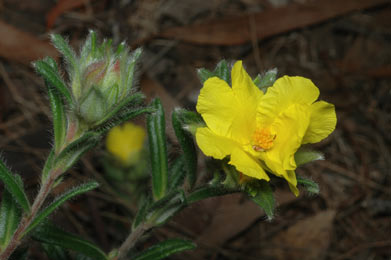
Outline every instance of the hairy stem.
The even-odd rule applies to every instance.
[[[0,255],[0,260],[5,260],[9,258],[12,253],[17,247],[20,243],[24,235],[24,233],[31,223],[42,206],[45,201],[47,197],[50,193],[54,182],[63,172],[61,168],[57,168],[50,171],[49,178],[43,183],[35,200],[32,206],[30,214],[23,217],[18,227],[14,233],[8,245],[5,249]]]
[[[136,246],[135,245],[142,235],[152,227],[150,224],[143,222],[138,225],[134,231],[129,234],[129,235],[123,243],[118,250],[118,254],[116,259],[115,257],[115,260],[120,260],[125,258],[127,253],[132,247]]]

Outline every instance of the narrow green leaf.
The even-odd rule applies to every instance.
[[[53,65],[44,60],[41,60],[34,62],[33,65],[38,73],[44,78],[46,82],[57,89],[66,99],[69,104],[72,105],[73,103],[71,94],[62,78],[60,76],[54,68],[52,67]]]
[[[133,230],[141,223],[145,220],[146,215],[147,215],[150,203],[150,198],[148,197],[150,196],[146,197],[138,204],[140,205],[136,215],[133,221],[132,226],[132,230]]]
[[[82,62],[84,62],[84,64],[89,61],[94,57],[96,41],[96,33],[92,30],[90,30],[88,35],[84,43],[80,53],[81,61]]]
[[[234,166],[227,164],[228,161],[227,160],[224,162],[222,162],[222,168],[225,174],[225,178],[222,184],[227,188],[234,189],[236,189],[242,185],[239,184],[240,180],[240,174]]]
[[[266,93],[268,87],[272,86],[276,80],[277,76],[277,68],[275,68],[267,71],[261,75],[259,73],[257,76],[254,80],[254,84],[259,88],[265,93]]]
[[[202,84],[204,84],[205,81],[211,77],[215,76],[214,75],[212,72],[204,68],[201,68],[197,70],[197,73],[199,77]]]
[[[117,47],[117,49],[115,53],[117,56],[120,56],[122,53],[126,48],[126,44],[125,42],[121,42]]]
[[[46,57],[42,60],[45,62],[55,71],[58,71],[58,67],[56,62],[53,58],[49,57]]]
[[[29,212],[30,210],[30,204],[28,200],[27,196],[24,191],[23,184],[19,176],[17,175],[12,174],[1,160],[0,161],[0,178],[4,183],[4,187],[11,193],[14,198],[23,209],[24,211]]]
[[[184,125],[194,124],[206,126],[200,114],[196,113],[197,112],[187,110],[185,109],[181,109],[181,120]]]
[[[225,81],[230,85],[231,83],[231,79],[230,72],[231,72],[227,62],[225,60],[221,60],[217,65],[214,71],[214,76],[216,76]]]
[[[299,176],[297,176],[297,183],[300,185],[304,186],[305,189],[310,193],[315,194],[319,194],[320,191],[319,186],[317,183],[309,179]]]
[[[112,119],[99,126],[95,131],[101,135],[102,135],[109,131],[113,127],[123,123],[132,119],[145,113],[152,113],[156,111],[154,108],[150,107],[138,107],[121,112]]]
[[[52,168],[53,163],[55,156],[54,157],[55,153],[53,149],[52,149],[49,154],[47,158],[44,166],[42,171],[41,182],[44,183],[48,176],[50,171]]]
[[[148,210],[150,212],[154,211],[163,207],[166,205],[174,203],[176,203],[178,198],[181,197],[182,191],[180,190],[175,190],[173,191],[172,191],[167,194],[161,199],[152,203],[149,205]]]
[[[169,178],[170,180],[168,185],[169,185],[168,189],[171,191],[176,189],[183,184],[186,174],[185,163],[185,159],[183,155],[182,155],[173,162],[169,170]]]
[[[187,196],[187,202],[190,204],[212,197],[221,196],[228,194],[234,193],[240,191],[236,189],[228,189],[222,185],[218,186],[207,185],[194,191]]]
[[[57,157],[54,163],[57,164],[65,159],[67,159],[71,156],[76,153],[79,153],[80,151],[84,151],[87,146],[88,148],[91,143],[95,143],[99,140],[99,136],[97,133],[93,132],[89,131],[91,132],[87,132],[82,136],[66,146]]]
[[[136,260],[158,260],[163,259],[173,254],[181,252],[185,250],[191,250],[195,248],[196,246],[193,242],[187,241],[180,239],[171,239],[164,241],[157,244],[149,248],[133,258],[131,259]]]
[[[84,143],[83,144],[82,146],[78,147],[78,149],[73,151],[73,152],[68,154],[60,160],[56,160],[56,165],[61,165],[59,166],[63,172],[65,172],[70,168],[80,159],[83,154],[90,150],[94,147],[99,143],[99,137],[96,138],[93,138]]]
[[[165,120],[164,111],[160,99],[156,99],[152,101],[151,106],[157,110],[153,113],[147,116],[147,126],[152,170],[152,188],[154,199],[158,200],[164,197],[167,189],[167,175],[168,171],[167,152],[166,144],[165,125]]]
[[[68,43],[61,35],[57,34],[51,34],[51,39],[53,44],[59,51],[64,57],[66,61],[70,65],[72,70],[76,70],[77,64],[77,60],[76,55],[72,48],[70,47]]]
[[[254,196],[250,196],[250,198],[264,210],[269,220],[273,219],[275,205],[275,201],[273,191],[268,182],[261,180],[258,184],[258,193]]]
[[[131,57],[126,61],[126,66],[125,68],[126,70],[125,74],[127,74],[124,88],[129,89],[129,91],[130,91],[134,84],[134,74],[138,60],[142,53],[142,48],[138,48],[131,53]],[[124,57],[126,57],[125,54]],[[130,88],[128,87],[129,85],[130,87]]]
[[[48,94],[52,112],[53,118],[53,122],[55,145],[55,149],[57,153],[61,148],[64,142],[66,134],[66,115],[63,103],[61,97],[57,91],[57,89],[49,83],[47,83]]]
[[[67,260],[71,259],[71,258],[67,251],[61,247],[56,245],[53,245],[45,243],[40,243],[49,259],[62,260]]]
[[[172,192],[160,200],[151,205],[148,209],[148,213],[146,217],[147,221],[154,226],[162,225],[187,205],[187,201],[183,190],[177,190]]]
[[[89,191],[98,187],[99,185],[97,182],[93,181],[86,183],[76,187],[68,191],[62,195],[60,196],[54,201],[46,208],[39,213],[34,219],[24,233],[23,236],[32,230],[39,224],[56,209],[62,205],[63,203],[72,198],[78,195]]]
[[[1,205],[0,210],[0,251],[5,248],[8,244],[11,238],[19,223],[21,215],[20,209],[13,198],[10,192],[6,189],[4,189],[3,192]]]
[[[135,93],[125,98],[121,101],[104,116],[105,117],[94,124],[97,126],[98,126],[105,122],[111,118],[115,117],[119,112],[129,105],[136,106],[143,102],[143,101],[145,97],[142,93]]]
[[[223,80],[227,82],[227,84],[231,84],[230,68],[228,64],[225,60],[221,60],[216,66],[213,72],[210,71],[204,68],[197,69],[197,73],[199,77],[202,84],[208,79],[212,77],[218,77]]]
[[[96,51],[96,34],[95,32],[91,30],[90,32],[91,40],[91,53],[92,57],[95,57]]]
[[[297,167],[298,166],[314,161],[319,160],[324,160],[324,156],[321,152],[313,151],[302,148],[300,148],[295,154],[294,156]]]
[[[172,124],[179,143],[184,153],[184,160],[187,172],[187,179],[191,189],[194,187],[196,181],[197,175],[197,153],[193,138],[191,134],[183,129],[184,125],[181,119],[182,110],[178,109],[172,112]]]
[[[64,231],[50,223],[46,223],[45,225],[41,225],[37,228],[33,234],[33,239],[53,245],[55,245],[72,250],[79,252],[96,260],[106,260],[108,259],[106,255],[99,247],[92,243],[74,234]]]
[[[153,226],[159,226],[164,224],[172,217],[178,212],[184,208],[185,206],[184,204],[180,202],[176,202],[168,205],[162,208],[155,211],[154,214],[146,216],[149,222],[153,223]]]

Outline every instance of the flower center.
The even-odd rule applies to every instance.
[[[271,131],[267,128],[259,128],[261,129],[256,129],[253,136],[253,144],[252,148],[256,151],[265,151],[271,148],[272,148],[273,144],[274,139],[275,141],[276,135],[271,133]]]

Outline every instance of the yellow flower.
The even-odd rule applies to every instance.
[[[118,159],[122,163],[127,166],[133,165],[138,161],[141,150],[143,146],[146,134],[144,128],[138,126],[131,123],[126,123],[121,126],[117,126],[111,129],[108,134],[106,141],[106,147],[108,151]]]
[[[276,80],[273,86],[269,87],[265,94],[257,87],[242,66],[242,61],[237,61],[231,71],[232,88],[223,80],[217,77],[208,78],[201,90],[196,108],[203,118],[207,126],[196,130],[196,142],[205,155],[220,159],[230,155],[229,164],[235,166],[238,171],[248,176],[269,181],[269,177],[264,169],[287,180],[292,191],[298,196],[297,183],[295,172],[296,166],[294,154],[302,144],[318,142],[325,138],[335,129],[336,117],[334,106],[324,101],[315,102],[319,95],[319,90],[310,80],[302,77],[293,77],[285,76]]]

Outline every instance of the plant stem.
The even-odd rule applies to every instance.
[[[0,260],[7,260],[15,249],[20,243],[24,235],[24,233],[31,223],[42,206],[47,197],[50,193],[54,182],[63,172],[61,168],[56,168],[58,169],[51,170],[49,174],[49,178],[43,183],[35,200],[31,208],[30,214],[23,217],[18,227],[14,233],[8,245],[5,249],[0,255]]]
[[[134,231],[129,234],[129,235],[123,243],[118,250],[118,254],[115,260],[120,260],[126,257],[127,252],[132,248],[143,234],[151,228],[152,228],[151,224],[144,222],[138,225]]]

